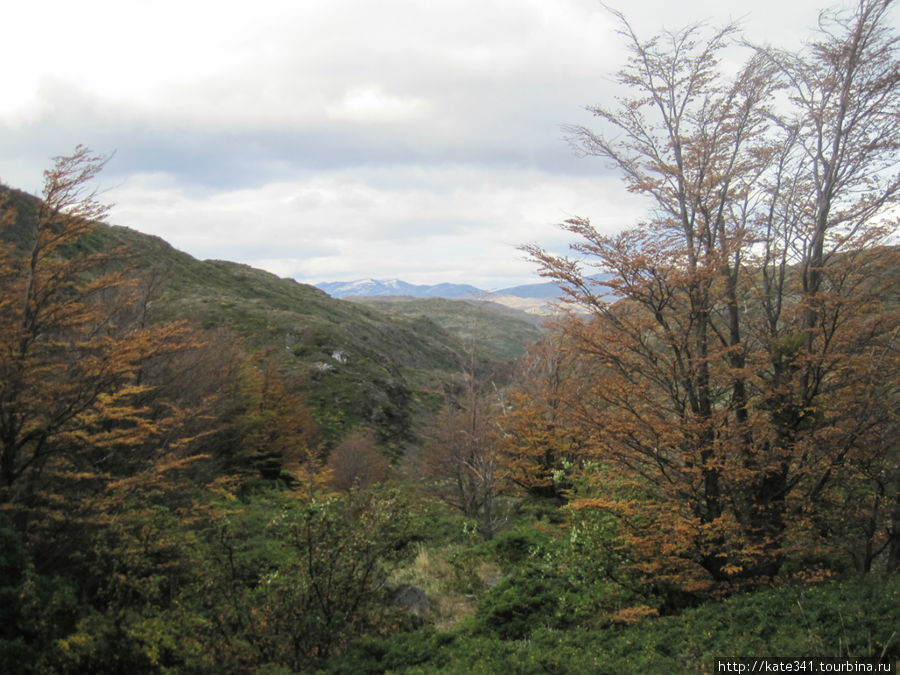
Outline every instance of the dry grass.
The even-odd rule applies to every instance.
[[[488,581],[501,574],[498,566],[494,561],[474,560],[460,561],[466,557],[458,555],[464,550],[456,544],[433,549],[420,544],[415,557],[408,565],[397,570],[391,577],[391,583],[414,585],[424,590],[430,602],[429,615],[437,630],[445,632],[475,612],[480,597],[488,587]]]

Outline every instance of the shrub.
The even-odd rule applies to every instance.
[[[565,603],[563,597],[572,591],[562,578],[550,575],[546,569],[530,564],[517,573],[498,582],[479,604],[471,626],[474,633],[491,635],[504,639],[518,639],[526,637],[537,627],[561,628],[567,626],[571,618],[563,611]]]

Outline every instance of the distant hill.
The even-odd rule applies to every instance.
[[[486,301],[505,306],[532,315],[545,316],[557,313],[556,303],[561,299],[562,294],[556,283],[548,282],[515,286],[489,292],[470,285],[446,283],[434,285],[413,285],[398,279],[386,280],[365,279],[349,282],[326,282],[318,284],[317,288],[336,298],[351,299],[404,297],[409,299],[422,298],[464,299]],[[602,283],[610,275],[597,275],[593,278]]]
[[[497,364],[512,361],[523,353],[523,347],[540,340],[542,332],[539,327],[542,322],[541,318],[494,302],[474,300],[437,298],[389,297],[356,297],[354,301],[394,316],[405,317],[417,321],[433,322],[451,334],[460,338],[487,362]]]
[[[387,280],[364,279],[348,282],[325,282],[316,286],[334,298],[359,297],[405,296],[418,298],[437,297],[452,299],[482,295],[486,293],[472,285],[445,283],[434,285],[415,285],[397,279]]]
[[[471,298],[482,298],[490,296],[509,296],[544,299],[558,299],[560,289],[552,282],[524,285],[493,291],[488,291],[466,284],[443,283],[434,285],[414,285],[398,279],[383,280],[371,279],[362,279],[348,282],[325,282],[315,285],[334,298],[359,297],[384,297],[401,296],[413,298],[421,298],[438,297],[448,299]]]
[[[561,295],[560,289],[558,285],[552,282],[543,282],[545,283],[530,284],[501,289],[492,293],[493,296],[511,296],[521,298],[525,298],[547,300],[558,300]]]

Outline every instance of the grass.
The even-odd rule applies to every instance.
[[[474,615],[480,599],[501,573],[497,561],[471,556],[467,546],[455,543],[438,546],[419,543],[415,555],[409,564],[398,569],[391,577],[391,582],[396,585],[412,585],[422,589],[428,597],[431,606],[428,617],[436,630],[443,632],[453,629],[466,619]]]
[[[461,339],[463,343],[481,349],[483,358],[495,362],[514,360],[523,354],[527,346],[537,341],[542,333],[534,316],[493,303],[464,300],[451,300],[439,298],[409,299],[362,298],[356,301],[364,305],[398,317],[406,317],[416,322],[431,322]]]

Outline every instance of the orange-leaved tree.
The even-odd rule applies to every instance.
[[[299,382],[282,372],[272,360],[262,355],[257,362],[247,360],[236,375],[234,395],[237,409],[232,423],[236,436],[232,469],[252,469],[256,479],[296,481],[311,494],[328,481],[319,450],[315,443],[316,429]]]
[[[575,370],[577,345],[572,345],[558,328],[531,347],[518,363],[517,375],[505,398],[501,419],[503,435],[501,460],[506,479],[534,495],[549,497],[563,497],[564,485],[555,476],[566,462],[574,462],[584,456],[583,434],[579,430],[570,401],[578,398],[577,389],[584,381]]]
[[[149,385],[141,381],[142,367],[151,358],[185,348],[183,324],[146,324],[135,312],[134,282],[127,275],[118,251],[92,252],[81,243],[107,211],[90,185],[107,161],[80,145],[72,155],[56,158],[53,167],[45,172],[43,199],[38,201],[10,191],[5,194],[2,210],[3,235],[0,244],[0,503],[25,505],[33,501],[43,484],[60,480],[89,482],[104,478],[113,467],[120,467],[130,450],[147,444],[165,425],[169,415],[146,404]]]
[[[860,499],[878,514],[876,522],[866,521],[873,556],[892,547],[889,504],[898,489],[883,473],[896,464],[897,448],[889,432],[896,427],[896,344],[897,250],[889,246],[891,211],[900,196],[897,151],[900,146],[900,73],[884,0],[861,0],[854,13],[823,13],[820,33],[807,50],[796,56],[759,48],[733,77],[723,73],[717,61],[733,30],[727,28],[707,38],[699,26],[641,41],[619,14],[632,56],[619,78],[631,91],[616,108],[590,108],[614,132],[598,133],[583,127],[572,128],[572,141],[586,154],[603,157],[621,172],[630,191],[646,196],[652,206],[646,221],[612,237],[598,232],[587,219],[572,219],[565,227],[577,236],[577,258],[555,256],[535,246],[527,247],[546,275],[558,281],[572,303],[590,311],[590,319],[569,322],[570,335],[581,341],[591,391],[573,402],[579,421],[589,423],[591,446],[606,482],[578,504],[616,515],[633,569],[695,589],[757,582],[777,574],[788,555],[827,542],[831,507],[842,499]],[[592,275],[595,270],[613,274],[601,291]],[[839,493],[844,480],[855,480],[859,490]],[[614,289],[619,302],[606,302],[606,286]],[[864,478],[882,471],[882,485]]]

